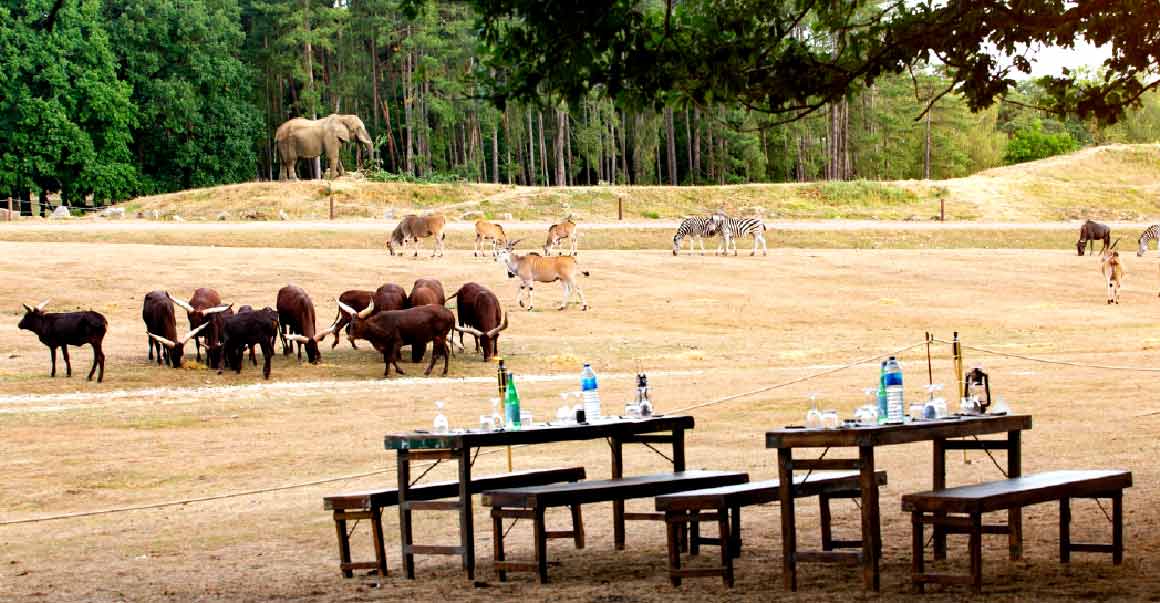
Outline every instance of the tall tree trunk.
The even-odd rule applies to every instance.
[[[555,166],[556,186],[566,186],[566,169],[564,148],[566,128],[566,114],[563,109],[557,108],[556,111],[557,123],[556,134],[554,138],[555,156]]]
[[[564,137],[566,153],[566,161],[565,184],[569,186],[575,186],[575,173],[573,169],[572,142],[571,122],[570,111],[566,111],[564,115],[565,131]]]
[[[403,82],[404,126],[406,133],[404,151],[405,170],[410,177],[415,175],[414,141],[415,137],[414,113],[413,64],[413,53],[408,51],[404,54],[403,63],[403,72],[402,76]],[[408,24],[405,30],[406,38],[410,38],[411,28]]]
[[[685,111],[686,147],[686,151],[688,166],[688,175],[691,182],[695,183],[695,176],[693,156],[693,145],[691,132],[692,128],[690,121],[691,114],[687,105],[686,104]]]
[[[627,113],[622,110],[621,115],[620,144],[621,170],[624,175],[625,183],[629,183],[630,172],[628,167],[627,146],[627,126],[628,122]]]
[[[640,133],[643,128],[643,114],[639,113],[634,113],[633,120],[633,141],[632,158],[633,175],[632,184],[637,185],[643,184],[643,173],[645,157],[644,156],[644,149],[639,148],[637,142],[640,137]]]
[[[931,133],[933,106],[927,112],[925,118],[924,148],[923,173],[923,178],[927,180],[931,179],[931,156],[932,138]]]
[[[701,157],[701,140],[700,113],[699,108],[694,107],[693,114],[693,134],[691,168],[692,177],[691,178],[692,184],[696,185],[700,183],[702,166]]]
[[[529,185],[536,185],[538,176],[536,168],[536,159],[534,127],[533,123],[531,107],[527,106],[528,145],[529,173],[528,181]]]
[[[669,180],[671,185],[675,186],[678,184],[677,179],[677,169],[675,131],[674,126],[673,111],[671,107],[666,106],[664,109],[664,115],[666,134],[666,152],[669,174]],[[660,180],[660,174],[658,171],[658,183]]]
[[[714,135],[714,120],[711,118],[706,121],[707,147],[708,155],[706,159],[706,180],[711,183],[715,181],[716,163],[715,159],[717,152]]]
[[[308,90],[313,91],[314,87],[313,66],[313,51],[310,39],[311,24],[310,23],[310,4],[309,0],[304,0],[304,12],[306,16],[304,20],[304,29],[306,33],[306,39],[304,42],[304,54],[305,70],[307,77],[307,84]],[[322,174],[321,169],[320,156],[312,159],[311,162],[312,175],[311,179],[316,179],[320,178]],[[312,106],[312,119],[318,119],[318,116]]]
[[[499,183],[498,165],[498,153],[499,149],[498,142],[498,134],[499,130],[498,126],[498,122],[493,123],[492,140],[492,183],[497,184]]]
[[[543,186],[550,186],[545,139],[542,110],[537,110],[537,121],[539,129],[539,144],[542,178]]]
[[[396,172],[399,168],[399,164],[397,151],[393,133],[393,126],[389,107],[389,103],[385,98],[381,102],[381,107],[384,123],[388,153],[390,160],[390,165],[388,169]]]
[[[609,177],[609,183],[613,185],[617,183],[616,177],[617,171],[617,149],[618,139],[616,133],[615,122],[616,112],[613,104],[610,100],[609,127],[609,167],[608,171]]]

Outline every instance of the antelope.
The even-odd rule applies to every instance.
[[[1100,270],[1105,279],[1107,286],[1107,304],[1119,304],[1119,290],[1121,286],[1123,274],[1122,264],[1119,258],[1119,252],[1114,250],[1119,239],[1110,246],[1100,251]]]
[[[418,257],[418,242],[420,238],[433,237],[434,241],[432,257],[443,254],[445,234],[444,229],[446,221],[443,215],[436,214],[428,216],[406,215],[396,227],[386,245],[393,257],[395,254],[395,246],[401,246],[401,255],[405,255],[405,249],[408,241],[412,241],[415,246],[414,257]]]
[[[551,250],[559,246],[561,240],[565,239],[569,239],[571,244],[571,256],[577,255],[577,247],[578,239],[577,227],[570,214],[563,223],[553,225],[549,228],[547,240],[543,248],[546,256],[551,256]]]
[[[493,258],[498,252],[498,245],[506,244],[507,238],[502,226],[498,224],[491,223],[484,219],[480,219],[475,222],[475,228],[476,236],[474,256],[480,256],[483,252],[482,245],[484,240],[490,240],[492,248],[492,252]]]
[[[548,283],[560,280],[564,293],[563,300],[559,310],[565,310],[574,289],[578,295],[584,312],[588,309],[588,305],[575,279],[578,273],[586,277],[589,276],[589,272],[580,270],[574,257],[569,256],[543,257],[535,254],[517,255],[513,253],[514,248],[522,239],[509,242],[499,251],[496,260],[505,263],[509,277],[519,277],[520,284],[517,300],[521,308],[525,307],[522,298],[525,287],[528,292],[528,303],[526,307],[529,312],[533,309],[533,282],[543,282]]]

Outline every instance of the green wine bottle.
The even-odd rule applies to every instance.
[[[509,429],[518,430],[521,428],[520,410],[520,401],[512,373],[508,372],[506,378],[506,382],[507,386],[505,398],[505,406],[506,422]]]

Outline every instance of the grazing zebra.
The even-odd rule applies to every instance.
[[[764,232],[766,228],[762,220],[758,218],[732,218],[720,213],[714,215],[722,223],[724,255],[728,254],[730,244],[732,243],[734,255],[737,255],[736,239],[748,235],[754,238],[754,246],[750,255],[755,256],[759,242],[764,255],[768,255]],[[718,252],[723,248],[719,247]]]
[[[1160,239],[1160,224],[1149,226],[1149,227],[1142,232],[1138,239],[1138,245],[1137,256],[1142,257],[1148,249],[1148,245],[1151,240]]]
[[[704,255],[705,249],[702,237],[714,237],[721,229],[721,223],[720,216],[697,216],[684,219],[678,228],[673,238],[673,255],[678,256],[682,240],[687,237],[690,242],[690,253],[693,252],[695,243],[699,241],[701,246],[701,255]]]

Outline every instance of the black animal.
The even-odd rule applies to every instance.
[[[365,290],[349,290],[342,293],[337,300],[356,310],[360,311],[373,304],[374,292]],[[351,319],[350,315],[345,312],[340,308],[335,320],[334,337],[332,344],[332,350],[339,344],[340,338],[340,332],[346,328],[349,324]],[[354,339],[348,338],[353,349],[358,349]]]
[[[165,363],[174,368],[182,367],[185,344],[207,327],[209,323],[204,323],[181,338],[177,337],[175,314],[173,308],[174,302],[167,292],[156,290],[146,294],[143,304],[142,315],[146,328],[149,349],[148,358],[153,361],[155,347],[157,355],[156,359],[159,366]]]
[[[221,362],[218,369],[219,375],[225,367],[240,373],[242,365],[243,353],[246,348],[255,345],[261,348],[264,360],[263,377],[268,380],[270,375],[271,359],[273,352],[273,344],[278,334],[278,325],[265,310],[242,312],[225,316],[221,319]]]
[[[49,301],[45,300],[34,308],[24,305],[25,313],[18,325],[19,329],[27,330],[36,334],[41,342],[50,348],[52,363],[51,377],[55,377],[56,367],[56,348],[60,347],[66,367],[66,376],[71,377],[71,364],[67,346],[76,346],[91,345],[94,353],[93,365],[86,380],[91,380],[99,365],[98,383],[102,383],[105,370],[105,355],[102,349],[103,339],[107,331],[108,323],[104,316],[94,311],[84,311],[60,313],[46,313],[42,311]]]
[[[279,326],[279,317],[277,311],[268,306],[256,311],[263,314],[267,319],[271,320],[277,330]],[[257,366],[256,354],[255,351],[257,346],[252,344],[249,348],[249,354],[253,365]],[[250,305],[243,305],[238,309],[238,314],[249,312],[255,312]],[[271,346],[275,343],[272,339]]]
[[[498,354],[498,341],[499,333],[508,327],[507,315],[503,313],[499,300],[493,292],[477,283],[471,282],[465,284],[447,299],[458,298],[457,310],[461,348],[464,333],[474,335],[476,342],[475,348],[477,352],[482,348],[485,363]]]
[[[285,334],[283,338],[283,354],[291,353],[293,341],[298,343],[298,359],[301,360],[302,348],[306,349],[308,361],[313,364],[318,364],[321,356],[317,343],[334,329],[334,325],[320,333],[316,333],[315,312],[312,301],[306,291],[295,285],[291,284],[279,290],[276,304],[281,331]]]
[[[424,374],[429,376],[433,369],[437,358],[442,356],[444,360],[443,375],[447,375],[449,359],[447,335],[455,325],[454,315],[444,307],[433,304],[413,308],[374,312],[371,307],[359,312],[348,306],[342,309],[352,316],[350,335],[370,342],[374,348],[382,354],[385,367],[383,376],[388,376],[392,363],[398,375],[404,374],[398,365],[399,350],[406,341],[433,341],[433,352]]]
[[[1076,245],[1077,249],[1077,253],[1080,257],[1085,255],[1085,245],[1091,253],[1094,240],[1103,240],[1102,252],[1110,247],[1111,239],[1109,227],[1103,224],[1097,223],[1091,220],[1087,220],[1080,228],[1079,238]]]

